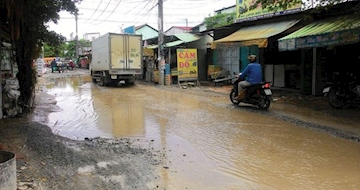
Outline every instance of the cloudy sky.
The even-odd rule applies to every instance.
[[[102,35],[108,32],[120,32],[121,28],[125,28],[133,25],[137,26],[146,23],[157,29],[157,20],[158,9],[157,4],[158,0],[82,0],[82,2],[77,5],[80,11],[79,13],[78,30],[79,38],[82,38],[85,33],[93,33],[98,32]],[[202,22],[209,14],[213,15],[215,10],[234,5],[236,4],[236,0],[164,0],[164,29],[166,30],[173,26],[186,26],[186,18],[188,22],[188,26],[194,26]],[[76,23],[75,22],[75,17],[65,12],[61,12],[60,15],[61,18],[58,22],[58,24],[48,23],[49,29],[57,32],[69,38],[72,32],[75,38]]]

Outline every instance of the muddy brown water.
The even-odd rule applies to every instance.
[[[54,133],[73,139],[81,140],[87,137],[104,137],[108,138],[117,137],[144,138],[154,140],[159,150],[164,150],[166,156],[161,169],[162,185],[168,189],[341,189],[360,189],[360,144],[294,125],[260,114],[248,112],[228,106],[228,100],[224,98],[204,97],[180,91],[165,90],[157,87],[138,84],[130,87],[102,87],[92,84],[90,77],[65,77],[56,79],[48,79],[45,87],[50,95],[54,95],[60,110],[49,114],[47,119],[42,121],[52,129]]]

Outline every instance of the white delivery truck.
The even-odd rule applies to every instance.
[[[135,75],[142,73],[142,36],[140,35],[126,34],[108,33],[104,35],[97,38],[92,41],[92,60],[90,64],[90,70],[93,82],[98,83],[103,86],[106,86],[112,84],[116,85],[116,84],[120,83],[132,85],[135,81]]]

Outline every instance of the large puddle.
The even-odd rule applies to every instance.
[[[105,88],[92,84],[89,77],[49,79],[46,86],[48,93],[56,97],[57,105],[63,110],[49,114],[47,125],[51,127],[54,133],[74,139],[83,139],[87,137],[131,137],[152,139],[158,148],[166,151],[166,157],[163,165],[170,168],[162,170],[162,184],[169,189],[343,189],[355,189],[360,188],[360,144],[330,136],[326,134],[303,128],[259,114],[243,111],[237,108],[233,108],[222,98],[213,98],[189,94],[184,91],[171,91],[152,86],[136,85],[131,87]]]

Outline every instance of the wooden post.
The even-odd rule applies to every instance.
[[[315,48],[313,48],[313,57],[312,72],[312,95],[316,95],[316,85],[317,69],[317,64],[316,66],[317,62],[316,64],[317,60],[317,49]]]
[[[0,45],[0,121],[3,117],[3,115],[2,108],[3,110],[2,100],[3,96],[2,98],[2,67],[1,69],[2,63],[2,44],[1,44]],[[0,42],[1,43],[1,41]]]

